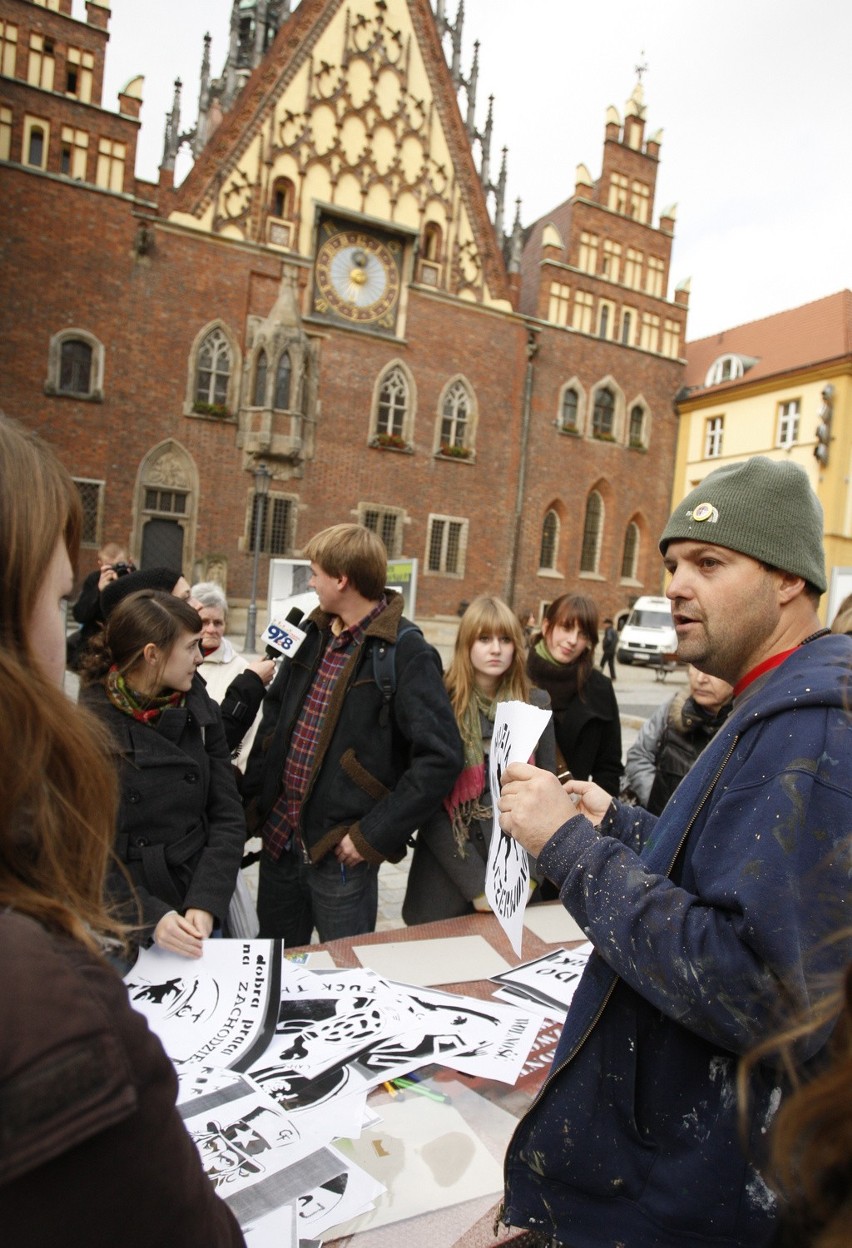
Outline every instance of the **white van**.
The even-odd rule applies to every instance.
[[[677,648],[677,639],[669,600],[664,597],[644,596],[637,599],[619,635],[617,654],[618,662],[623,664],[644,663],[654,666],[661,665],[673,656]]]

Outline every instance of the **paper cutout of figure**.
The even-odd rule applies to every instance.
[[[517,955],[521,956],[523,917],[529,892],[530,869],[527,855],[523,847],[500,827],[498,806],[502,776],[510,763],[528,760],[533,754],[540,737],[552,713],[519,701],[499,702],[496,712],[489,759],[489,775],[493,812],[492,832],[486,869],[485,894],[488,902],[510,941]]]

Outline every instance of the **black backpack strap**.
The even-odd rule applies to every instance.
[[[390,643],[385,640],[380,641],[372,647],[373,678],[382,695],[382,705],[379,716],[380,727],[385,728],[389,722],[390,706],[396,687],[396,648],[401,638],[408,632],[417,631],[422,637],[422,631],[415,623],[403,623],[398,632],[395,643]]]

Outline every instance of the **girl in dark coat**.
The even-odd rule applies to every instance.
[[[486,867],[492,827],[492,812],[488,773],[488,754],[498,702],[512,700],[523,701],[544,708],[550,705],[548,696],[539,689],[532,689],[524,670],[524,640],[520,622],[509,606],[498,598],[483,596],[470,603],[461,619],[453,658],[445,679],[464,747],[465,767],[440,809],[419,829],[402,909],[404,921],[410,925],[456,917],[489,908],[484,895]],[[552,722],[546,726],[535,753],[536,766],[555,771],[555,745]]]
[[[196,610],[171,594],[145,589],[126,598],[110,613],[102,641],[97,641],[85,668],[82,701],[107,725],[116,755],[121,795],[116,838],[117,857],[127,866],[141,904],[143,937],[170,951],[200,958],[204,940],[225,923],[245,844],[245,823],[218,709],[210,699],[199,676],[201,623]],[[123,885],[116,872],[111,882],[114,893],[120,897]]]
[[[598,641],[598,610],[593,600],[581,594],[565,594],[551,603],[542,622],[541,633],[528,654],[527,671],[534,684],[547,691],[553,708],[556,743],[564,765],[577,780],[592,780],[614,796],[620,789],[622,744],[619,712],[611,681],[593,666],[594,651]]]

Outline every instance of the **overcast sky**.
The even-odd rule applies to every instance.
[[[606,108],[613,103],[621,114],[636,80],[635,66],[645,64],[646,134],[664,130],[655,211],[678,204],[669,297],[680,280],[692,278],[688,339],[694,339],[852,287],[852,69],[852,5],[846,0],[616,0],[598,4],[566,0],[465,0],[463,73],[468,73],[474,39],[481,41],[477,126],[484,127],[488,94],[496,96],[492,167],[499,168],[499,149],[508,146],[508,222],[518,196],[525,226],[571,195],[578,162],[599,176]],[[195,122],[203,34],[212,33],[212,72],[220,74],[226,53],[231,0],[113,0],[103,105],[115,109],[117,91],[138,73],[146,78],[137,174],[154,181],[162,152],[163,126],[177,76],[184,82],[182,126],[187,130]],[[447,13],[454,19],[458,0],[447,0]],[[82,0],[75,0],[75,16],[82,17]]]

